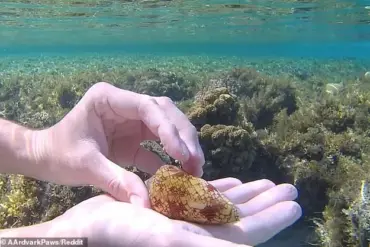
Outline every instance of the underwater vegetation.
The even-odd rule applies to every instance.
[[[314,243],[321,247],[368,246],[370,239],[370,194],[369,190],[370,152],[370,86],[368,76],[359,76],[335,86],[336,90],[328,90],[328,85],[333,82],[314,76],[275,76],[262,73],[251,67],[239,67],[226,72],[200,77],[155,69],[148,69],[134,72],[123,68],[107,71],[91,70],[77,71],[67,76],[59,74],[15,74],[2,80],[0,84],[0,116],[34,128],[42,128],[55,124],[76,104],[90,86],[99,81],[107,81],[120,88],[153,95],[164,95],[172,98],[187,115],[197,129],[206,160],[204,178],[208,180],[229,176],[237,177],[244,182],[266,178],[278,183],[286,182],[295,184],[299,191],[298,203],[303,207],[304,220],[312,223],[316,231]],[[25,226],[53,219],[74,205],[102,192],[93,187],[69,187],[42,182],[18,175],[0,175],[1,200],[0,209],[0,224],[2,228]],[[158,143],[144,142],[144,146],[161,156],[166,163],[172,160],[162,151]],[[129,168],[145,180],[149,175],[133,168]]]
[[[93,187],[72,187],[62,186],[36,180],[19,175],[1,175],[0,180],[1,197],[0,212],[0,216],[1,228],[11,228],[31,225],[50,220],[58,216],[63,212],[75,205],[102,192]]]
[[[39,128],[53,125],[71,109],[81,98],[89,87],[98,81],[107,81],[118,87],[124,87],[124,89],[144,93],[149,93],[154,96],[162,95],[171,97],[176,101],[190,99],[195,93],[197,89],[196,79],[192,77],[186,80],[177,76],[173,73],[160,71],[153,68],[143,71],[135,73],[124,70],[120,71],[100,72],[102,71],[77,72],[67,77],[52,74],[42,75],[33,74],[29,76],[14,75],[1,82],[0,101],[0,117],[2,117],[19,122],[33,128]]]

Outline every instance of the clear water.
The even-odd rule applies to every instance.
[[[19,62],[37,56],[58,55],[80,57],[90,54],[107,57],[119,54],[149,55],[168,56],[183,56],[194,55],[254,58],[266,57],[278,59],[285,58],[339,59],[370,60],[370,0],[349,0],[345,1],[323,0],[237,0],[233,1],[209,0],[141,0],[135,1],[99,0],[9,0],[0,2],[0,60],[7,61],[17,57],[10,65],[20,67]],[[290,230],[284,232],[274,239],[262,246],[299,246],[307,232],[294,227]],[[48,68],[53,63],[35,65],[40,70]],[[370,69],[367,62],[359,71],[364,68]],[[27,66],[32,68],[33,60],[26,60],[31,61]],[[308,67],[302,62],[302,67]]]
[[[144,0],[138,1],[89,0],[87,1],[71,0],[17,0],[13,1],[0,1],[0,54],[35,52],[116,52],[175,53],[194,54],[207,53],[228,55],[263,56],[360,57],[365,58],[370,55],[370,0],[344,1],[284,0],[280,1],[250,0],[221,1],[217,0],[201,1],[197,0],[177,1]]]

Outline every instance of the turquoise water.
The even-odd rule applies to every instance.
[[[110,69],[114,64],[134,68],[158,66],[162,68],[183,66],[195,73],[201,73],[205,67],[215,70],[227,70],[239,65],[252,65],[267,74],[294,73],[303,72],[330,78],[330,82],[340,82],[344,78],[357,77],[370,70],[370,0],[337,1],[327,0],[287,0],[283,1],[253,0],[248,1],[192,0],[185,1],[171,0],[114,1],[110,0],[17,0],[0,2],[0,75],[19,73],[25,74],[52,71],[60,73],[90,69],[94,66],[100,69]],[[296,225],[262,246],[285,246],[290,247],[303,246],[304,238],[313,228]]]
[[[137,1],[114,1],[92,0],[88,1],[56,0],[48,0],[26,1],[18,0],[16,1],[2,1],[0,12],[0,54],[4,55],[18,53],[46,53],[109,52],[199,54],[242,55],[246,56],[335,57],[345,57],[368,58],[370,51],[370,2],[366,0],[358,1],[300,1],[296,0],[276,1],[220,1],[216,0],[202,1],[157,1],[153,0]]]

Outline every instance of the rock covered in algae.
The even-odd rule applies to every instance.
[[[236,68],[217,79],[210,82],[216,87],[225,87],[232,94],[236,96],[243,117],[253,124],[255,129],[264,129],[271,125],[274,117],[279,111],[286,108],[289,115],[298,109],[297,100],[297,91],[293,82],[286,78],[282,78],[264,75],[252,68]]]
[[[256,156],[256,146],[253,129],[242,128],[238,126],[222,125],[212,125],[206,124],[200,129],[199,136],[200,142],[205,155],[206,163],[204,166],[205,171],[204,178],[210,180],[224,176],[231,176],[239,178],[247,178],[249,170]]]
[[[204,166],[204,179],[211,180],[227,176],[232,176],[240,179],[247,180],[252,179],[249,175],[249,170],[256,156],[256,142],[255,138],[256,134],[252,124],[241,116],[239,101],[234,95],[233,96],[225,86],[220,88],[212,88],[198,94],[195,104],[189,110],[187,115],[192,124],[197,127],[200,144],[204,153],[206,162]]]
[[[203,179],[193,176],[187,173],[180,168],[172,165],[163,165],[147,183],[152,209],[172,219],[204,224],[223,224],[235,222],[239,220],[238,208],[231,202],[220,192],[213,186]]]
[[[189,110],[188,115],[189,119],[194,126],[199,130],[203,125],[208,124],[213,125],[218,124],[231,125],[236,123],[239,108],[239,104],[236,98],[232,96],[229,92],[227,88],[223,87],[224,88],[217,88],[206,92],[202,94],[197,97],[196,104]]]
[[[358,245],[361,247],[366,247],[370,246],[370,198],[369,183],[366,179],[361,181],[361,186],[359,195],[357,199],[353,201],[353,202],[348,209],[344,209],[343,212],[347,217],[349,224],[347,222],[347,227],[346,232],[348,232],[350,236],[347,242],[354,246]]]
[[[139,73],[126,75],[126,83],[125,87],[129,90],[153,96],[165,96],[169,97],[174,101],[179,101],[189,99],[193,97],[194,91],[196,89],[197,81],[193,80],[188,77],[183,76],[178,73],[176,73],[169,71],[165,71],[153,68],[150,68]]]

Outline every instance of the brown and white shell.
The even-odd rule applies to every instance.
[[[152,209],[172,219],[204,224],[223,224],[235,222],[239,220],[238,208],[227,198],[213,186],[209,183],[201,178],[199,178],[187,173],[180,168],[172,165],[163,165],[147,182]]]

